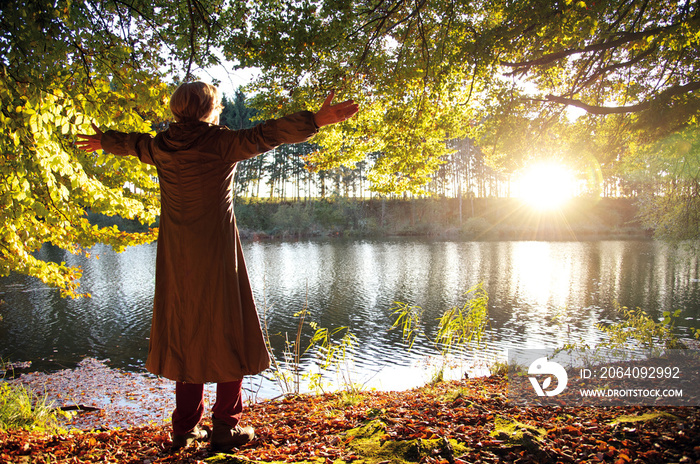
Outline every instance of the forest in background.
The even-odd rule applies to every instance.
[[[243,239],[296,238],[331,236],[358,237],[419,236],[474,240],[576,240],[650,237],[654,231],[645,227],[639,217],[637,185],[614,176],[608,176],[601,196],[585,195],[572,199],[555,211],[539,211],[510,196],[508,177],[488,166],[481,151],[468,139],[451,141],[454,151],[431,177],[424,194],[372,192],[366,174],[371,158],[360,162],[353,168],[341,166],[327,170],[315,171],[307,164],[307,156],[320,148],[312,142],[283,146],[238,164],[234,183],[236,219]],[[239,88],[233,96],[224,95],[220,123],[234,130],[249,128],[259,123],[257,111],[251,106],[243,91]],[[91,222],[101,226],[115,225],[127,232],[147,231],[139,221],[105,217],[91,212]]]
[[[307,162],[308,156],[320,148],[311,142],[284,146],[238,164],[235,180],[236,216],[242,236],[249,239],[327,236],[350,236],[354,237],[412,235],[480,240],[509,239],[531,239],[564,240],[647,236],[648,232],[639,221],[635,185],[612,175],[604,179],[603,198],[588,195],[573,199],[560,209],[548,212],[534,210],[509,195],[509,178],[486,165],[483,153],[468,139],[450,141],[453,151],[432,175],[424,194],[383,194],[372,191],[366,175],[371,157],[356,164],[354,168],[343,166],[316,172]],[[249,128],[259,122],[257,110],[250,106],[243,91],[239,88],[232,98],[224,94],[221,123],[234,130]]]
[[[651,237],[652,231],[644,228],[637,217],[638,210],[633,199],[617,198],[605,198],[597,200],[580,198],[572,200],[561,210],[544,212],[529,208],[517,199],[501,198],[476,198],[468,199],[448,198],[375,198],[361,200],[336,196],[328,198],[317,198],[298,201],[240,198],[235,203],[235,213],[242,240],[274,239],[295,239],[317,237],[369,238],[399,236],[416,236],[468,240],[585,240],[642,238]],[[101,226],[117,226],[120,230],[133,233],[148,229],[138,221],[106,216],[93,212],[88,215],[91,223]]]
[[[492,168],[480,148],[469,137],[445,141],[450,152],[441,158],[441,162],[435,171],[428,175],[429,181],[424,185],[422,193],[377,192],[368,175],[380,153],[368,153],[364,159],[355,163],[319,170],[311,160],[323,149],[312,141],[293,145],[284,145],[251,159],[239,162],[235,180],[235,192],[238,197],[259,199],[266,198],[284,201],[337,196],[347,198],[425,198],[433,196],[444,198],[510,198],[512,174]],[[583,181],[577,193],[588,196],[619,197],[634,197],[659,188],[660,186],[622,175],[612,169],[598,175],[594,183]],[[233,96],[224,95],[220,123],[234,130],[246,129],[260,123],[260,115],[240,87]]]

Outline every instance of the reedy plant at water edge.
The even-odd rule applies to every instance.
[[[472,295],[462,307],[454,307],[444,313],[439,322],[438,330],[435,341],[443,356],[447,356],[455,349],[460,350],[474,347],[479,348],[488,323],[488,296],[482,285],[478,284],[466,293]]]
[[[315,331],[308,347],[317,346],[318,372],[314,373],[309,372],[310,385],[312,389],[324,392],[323,375],[327,372],[335,370],[338,382],[346,392],[355,393],[361,390],[361,386],[352,381],[352,363],[354,351],[358,341],[357,337],[346,327],[340,327],[330,331],[326,328],[319,327],[317,323],[311,322],[310,325]],[[332,337],[344,331],[345,333],[339,341],[334,341]]]
[[[341,327],[331,330],[321,327],[314,321],[307,322],[306,319],[310,312],[306,306],[300,311],[293,315],[297,320],[297,329],[293,339],[285,332],[285,343],[281,360],[277,359],[270,341],[270,335],[267,322],[267,304],[263,313],[263,333],[268,350],[271,355],[271,369],[274,380],[281,390],[283,395],[301,393],[301,379],[307,379],[312,390],[324,392],[326,388],[324,381],[327,373],[334,370],[338,376],[339,383],[347,392],[356,392],[360,388],[351,380],[351,367],[354,350],[357,344],[357,337],[349,331],[347,327]],[[305,373],[302,364],[302,359],[306,353],[316,347],[318,370],[314,372],[310,369]],[[314,332],[310,339],[308,346],[302,350],[302,336],[305,325],[309,326]],[[333,336],[345,331],[340,341],[334,341]]]
[[[488,319],[488,295],[481,282],[464,293],[470,297],[461,307],[454,307],[444,312],[438,320],[438,326],[436,334],[433,339],[425,333],[423,320],[425,311],[422,307],[402,302],[396,302],[391,312],[396,318],[391,329],[402,328],[402,337],[408,344],[408,351],[412,348],[417,336],[423,336],[441,354],[441,363],[433,378],[432,383],[442,380],[450,356],[463,355],[482,346],[482,341],[487,331]]]
[[[282,355],[282,360],[278,360],[271,342],[271,336],[269,332],[268,320],[267,316],[269,308],[265,300],[262,321],[262,327],[263,335],[270,357],[270,365],[269,369],[272,374],[272,379],[279,387],[283,395],[300,393],[300,374],[301,370],[300,361],[302,354],[300,350],[301,342],[301,337],[304,320],[308,311],[305,309],[293,315],[298,318],[297,332],[295,340],[290,341],[289,334],[285,332],[285,343]]]
[[[647,351],[649,356],[653,356],[662,350],[683,348],[682,344],[674,332],[675,321],[680,315],[680,309],[674,312],[664,311],[662,321],[654,321],[641,307],[631,310],[616,303],[616,309],[623,314],[623,321],[606,326],[600,323],[596,326],[608,336],[607,342],[601,343],[601,347],[619,348],[623,349],[631,344]]]
[[[606,339],[592,346],[583,342],[569,343],[554,352],[562,352],[575,353],[580,357],[577,362],[589,365],[609,359],[621,360],[630,359],[636,356],[635,352],[641,351],[648,357],[656,357],[662,354],[666,349],[683,349],[687,348],[674,331],[675,321],[680,316],[681,310],[662,312],[663,319],[659,321],[654,320],[647,312],[640,308],[630,309],[615,302],[615,309],[622,315],[622,320],[609,324],[597,323],[596,327]],[[699,333],[695,330],[691,329],[697,339]]]

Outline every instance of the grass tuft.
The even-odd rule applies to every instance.
[[[47,430],[53,430],[58,429],[58,411],[47,400],[47,395],[39,396],[30,388],[20,384],[9,383],[0,378],[0,430],[34,429]]]

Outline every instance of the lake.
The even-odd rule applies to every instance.
[[[306,307],[310,313],[306,320],[330,329],[345,327],[358,338],[352,357],[352,381],[379,389],[403,389],[423,384],[430,376],[429,364],[437,353],[429,339],[419,337],[409,352],[399,330],[390,330],[395,318],[391,311],[397,301],[425,308],[426,333],[433,338],[437,319],[446,310],[466,303],[465,291],[482,282],[489,297],[489,327],[485,337],[487,344],[476,352],[478,359],[504,359],[509,348],[555,348],[574,340],[595,344],[602,337],[595,324],[619,320],[616,304],[649,311],[656,318],[664,311],[681,310],[677,331],[688,337],[688,328],[700,326],[700,272],[697,251],[685,246],[676,247],[650,240],[567,242],[510,241],[492,242],[445,241],[414,238],[369,240],[323,239],[316,240],[244,242],[243,246],[259,310],[264,313],[273,347],[280,358],[285,345],[285,332],[292,341],[296,335],[298,320],[294,315]],[[133,247],[118,255],[105,245],[92,248],[93,259],[78,258],[53,247],[42,248],[41,257],[83,266],[82,289],[93,297],[68,301],[33,278],[15,275],[0,280],[0,357],[14,361],[32,361],[32,370],[51,371],[74,366],[84,357],[109,358],[109,366],[142,373],[147,352],[154,282],[155,244]],[[258,378],[258,395],[272,398],[280,393],[273,381]],[[314,353],[307,353],[301,364],[311,370],[315,361]],[[306,328],[303,338],[307,341],[312,329]]]

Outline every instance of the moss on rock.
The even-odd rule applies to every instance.
[[[681,420],[672,414],[666,412],[656,411],[639,415],[623,415],[616,418],[610,422],[610,425],[615,425],[624,423],[646,422],[651,421],[662,418],[660,419]]]
[[[523,446],[529,450],[536,450],[540,448],[540,442],[546,434],[546,430],[523,423],[515,420],[502,417],[495,417],[494,431],[490,435],[496,439],[502,441],[507,445],[516,446]]]
[[[360,427],[347,431],[346,436],[350,438],[348,446],[359,458],[356,462],[371,464],[382,462],[389,462],[397,464],[402,464],[419,461],[425,456],[441,456],[449,462],[453,462],[455,457],[465,453],[468,448],[463,444],[454,440],[447,440],[443,438],[400,440],[391,440],[386,432],[386,426],[380,419],[375,419]]]
[[[219,453],[215,455],[208,458],[203,462],[210,464],[255,464],[255,462],[238,456],[224,453]]]

